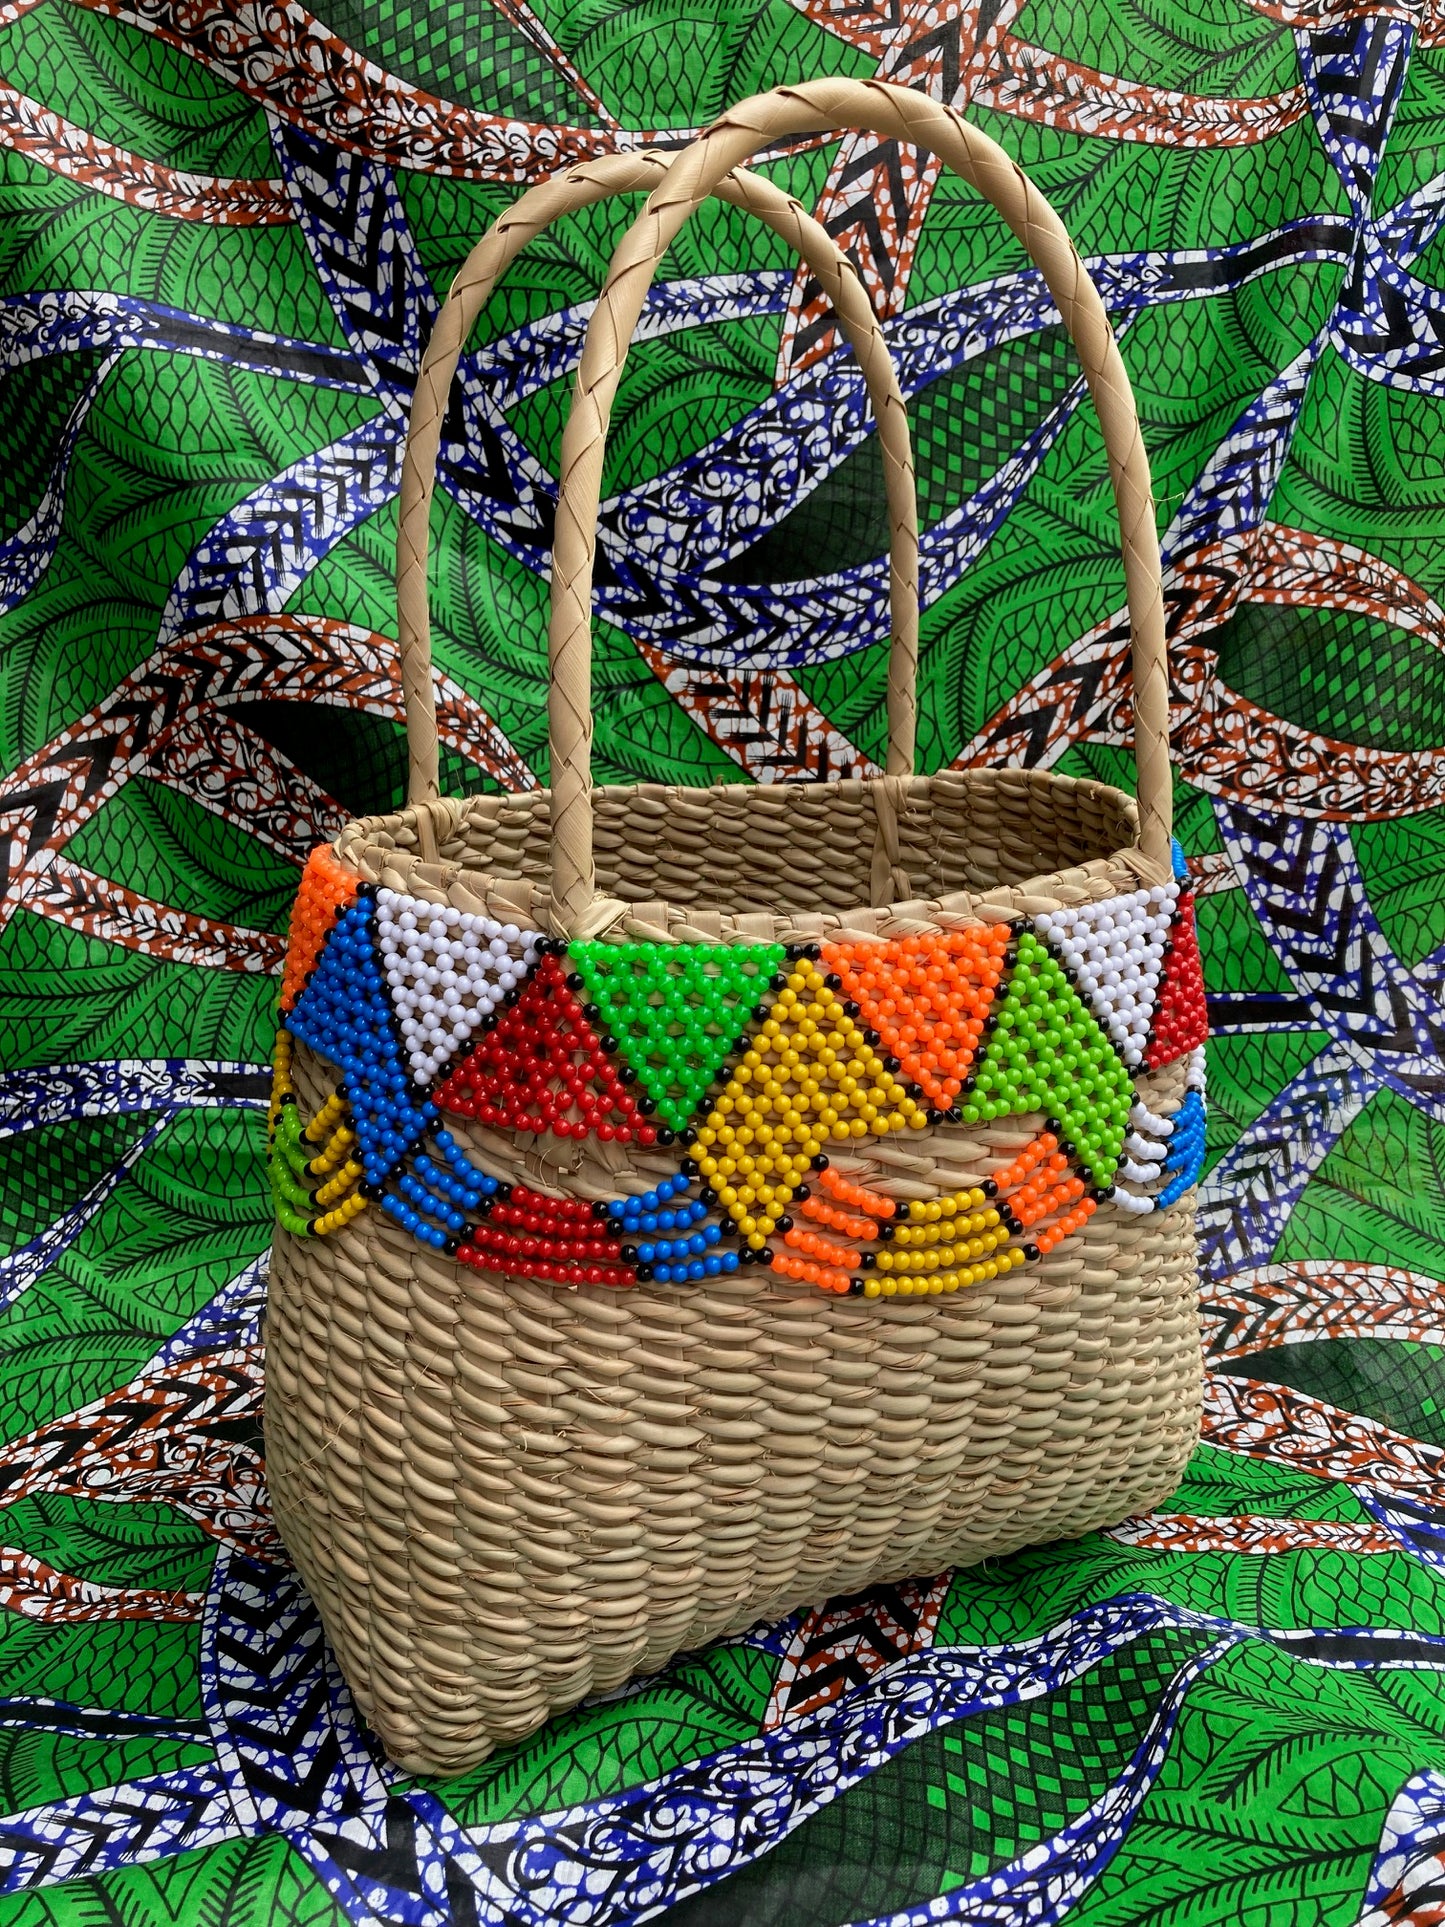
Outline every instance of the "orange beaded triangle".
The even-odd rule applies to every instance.
[[[581,1138],[591,1134],[621,1142],[654,1143],[657,1129],[645,1119],[582,1011],[555,955],[540,957],[517,1002],[504,1012],[431,1097],[437,1107],[496,1128]]]
[[[340,912],[354,901],[359,891],[359,879],[340,863],[329,846],[323,844],[312,851],[307,860],[292,913],[280,1002],[281,1009],[289,1011],[316,963],[326,939]]]
[[[1005,970],[1004,958],[1010,935],[1009,925],[999,924],[957,931],[934,933],[881,943],[824,944],[824,967],[842,977],[845,995],[858,1004],[862,1022],[880,1035],[883,1049],[900,1063],[901,1075],[918,1086],[938,1110],[953,1107],[978,1050],[985,1020]]]

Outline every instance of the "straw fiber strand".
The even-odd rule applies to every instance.
[[[397,578],[412,776],[405,809],[347,825],[333,848],[363,882],[540,932],[618,942],[710,944],[875,940],[1029,919],[1168,880],[1170,803],[1162,605],[1148,470],[1126,377],[1101,305],[1058,220],[1000,149],[928,98],[874,83],[827,81],[747,101],[673,162],[614,155],[524,194],[470,255],[443,307],[419,381],[404,478]],[[267,1455],[277,1522],[315,1600],[357,1701],[395,1761],[407,1770],[461,1771],[566,1707],[688,1647],[829,1595],[1079,1534],[1156,1506],[1174,1489],[1199,1432],[1201,1389],[1192,1192],[1167,1209],[1136,1216],[1107,1197],[1077,1231],[1024,1267],[948,1295],[853,1298],[746,1269],[677,1286],[573,1287],[465,1268],[373,1207],[322,1237],[276,1232],[268,1322]],[[590,788],[590,601],[597,501],[607,420],[629,337],[667,243],[709,191],[752,209],[805,253],[861,358],[886,457],[893,556],[888,768],[882,779],[818,785]],[[1124,538],[1133,637],[1141,802],[1098,783],[1016,768],[913,774],[918,542],[907,423],[889,358],[856,276],[804,210],[738,164],[763,142],[836,127],[868,127],[934,148],[986,193],[1029,247],[1077,341],[1104,426]],[[549,220],[606,192],[656,188],[619,248],[589,330],[564,447],[550,639],[552,790],[451,800],[438,796],[426,585],[427,517],[447,394],[466,335],[508,261]],[[677,1150],[491,1128],[448,1115],[452,1140],[479,1170],[559,1199],[637,1197],[677,1170]],[[1041,1116],[967,1124],[934,1113],[926,1128],[843,1146],[834,1165],[899,1202],[935,1199],[1003,1171],[1043,1126]],[[333,1097],[338,1072],[298,1042],[292,1072],[303,1122]],[[1134,1080],[1146,1107],[1174,1110],[1187,1090],[1185,1059]]]

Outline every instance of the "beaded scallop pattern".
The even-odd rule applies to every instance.
[[[1055,946],[1130,1070],[1143,1065],[1167,946],[1177,912],[1178,884],[1149,888],[1072,910],[1040,914],[1034,928]]]
[[[891,1296],[954,1291],[1042,1257],[1111,1196],[1131,1214],[1165,1209],[1197,1181],[1204,1157],[1204,993],[1190,896],[1175,885],[1010,925],[854,944],[740,946],[567,943],[357,882],[324,849],[308,862],[288,965],[299,994],[278,1042],[268,1155],[279,1223],[297,1235],[327,1235],[373,1202],[421,1241],[476,1269],[575,1285],[685,1284],[755,1263],[829,1291]],[[681,1171],[640,1195],[600,1202],[552,1197],[482,1172],[445,1128],[444,1111],[512,1132],[665,1147],[680,1138]],[[948,1119],[975,1126],[1015,1115],[1044,1121],[1006,1170],[945,1198],[902,1205],[837,1173],[826,1152]],[[335,1093],[303,1127],[289,1073],[292,1035],[341,1071]],[[1192,1051],[1183,1099],[1172,1116],[1158,1117],[1136,1096],[1130,1071],[1165,1064]]]
[[[348,1103],[342,1094],[334,1094],[303,1128],[291,1075],[292,1035],[283,1029],[278,1034],[273,1060],[273,1091],[267,1129],[268,1170],[277,1218],[283,1228],[297,1235],[328,1235],[358,1215],[368,1201],[361,1189],[362,1168],[355,1156],[357,1142]]]
[[[1172,1116],[1165,1118],[1154,1115],[1141,1099],[1131,1109],[1131,1132],[1126,1140],[1114,1197],[1120,1208],[1138,1216],[1167,1208],[1199,1180],[1206,1155],[1205,1053],[1202,1043],[1191,1052],[1183,1099]]]
[[[542,934],[448,907],[437,907],[383,888],[376,895],[376,929],[381,956],[404,1047],[415,1083],[427,1085],[527,976],[535,963]]]
[[[653,1279],[665,1283],[695,1282],[737,1271],[740,1262],[738,1252],[719,1248],[723,1232],[701,1200],[687,1197],[692,1179],[681,1172],[642,1194],[596,1204],[547,1196],[519,1186],[499,1186],[483,1221],[474,1226],[456,1252],[457,1260],[478,1270],[525,1275],[556,1283],[622,1285]]]
[[[815,1189],[803,1185],[794,1196],[801,1223],[791,1222],[783,1237],[784,1250],[771,1255],[773,1273],[805,1281],[828,1291],[873,1297],[940,1295],[983,1282],[1040,1259],[1087,1221],[1099,1202],[1075,1174],[1056,1134],[1046,1129],[992,1180],[935,1199],[898,1204],[886,1195],[845,1179],[824,1159]]]

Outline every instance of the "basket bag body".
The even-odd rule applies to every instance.
[[[1056,216],[999,148],[938,103],[896,87],[831,79],[746,101],[673,162],[614,155],[531,190],[475,249],[443,306],[418,385],[402,493],[398,604],[412,778],[405,810],[352,824],[306,866],[284,976],[269,1155],[278,1216],[268,1320],[267,1462],[276,1515],[363,1714],[406,1769],[460,1771],[560,1710],[682,1650],[829,1595],[1086,1532],[1158,1503],[1174,1488],[1198,1435],[1201,1396],[1192,1190],[1203,1159],[1203,998],[1188,882],[1172,841],[1160,566],[1147,469],[1128,385],[1104,311]],[[603,445],[621,363],[657,265],[687,216],[712,192],[753,210],[804,253],[860,359],[882,442],[892,533],[888,768],[876,778],[816,786],[591,789],[589,622]],[[1104,786],[1021,769],[913,775],[918,541],[906,416],[877,323],[852,270],[805,211],[739,165],[769,140],[862,127],[934,150],[992,199],[1036,259],[1076,340],[1102,422],[1123,530],[1133,649],[1139,803]],[[551,789],[449,802],[437,792],[437,722],[426,609],[426,525],[448,391],[466,333],[511,257],[558,212],[639,187],[652,196],[619,248],[588,333],[563,450],[549,642]]]

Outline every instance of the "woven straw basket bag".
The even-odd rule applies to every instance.
[[[1161,1501],[1175,1485],[1198,1434],[1200,1386],[1192,1190],[1202,1162],[1204,1003],[1188,885],[1172,842],[1163,606],[1149,478],[1131,393],[1103,307],[1057,217],[1000,148],[930,98],[881,84],[826,80],[746,101],[673,161],[626,154],[575,169],[525,194],[474,250],[444,304],[419,379],[402,487],[398,612],[411,767],[407,808],[353,824],[307,863],[284,978],[269,1156],[278,1217],[268,1321],[267,1458],[276,1515],[363,1713],[402,1767],[459,1771],[563,1709],[685,1649],[828,1595],[1085,1532]],[[773,786],[590,788],[590,615],[604,443],[621,367],[658,264],[688,216],[712,193],[756,213],[804,255],[859,357],[882,443],[892,532],[887,769],[877,780]],[[742,162],[770,141],[864,128],[934,151],[989,198],[1039,266],[1077,345],[1101,421],[1122,528],[1132,634],[1139,796],[1032,770],[913,772],[918,548],[910,444],[898,383],[864,292],[824,230]],[[551,791],[441,799],[426,597],[427,518],[449,390],[468,331],[512,257],[556,215],[637,188],[652,195],[620,245],[588,331],[563,448],[549,644]]]

